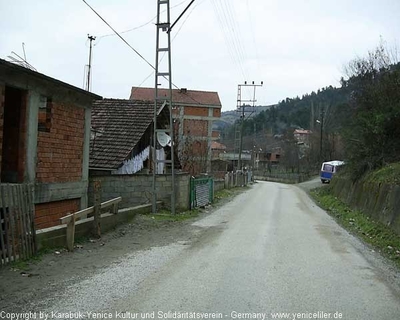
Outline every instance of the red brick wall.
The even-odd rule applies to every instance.
[[[203,107],[185,107],[184,110],[184,115],[201,116],[206,117],[208,116],[208,112],[209,108]]]
[[[0,85],[0,174],[1,176],[1,171],[2,155],[3,129],[3,124],[4,106],[5,91],[5,87],[4,85]]]
[[[60,224],[59,219],[69,213],[73,213],[74,212],[79,211],[80,201],[79,199],[74,199],[70,200],[65,200],[52,202],[41,204],[35,204],[35,225],[37,229],[41,229],[51,227]]]
[[[220,117],[221,115],[221,110],[217,108],[214,108],[213,113],[213,117]]]
[[[38,149],[37,147],[38,159],[36,173],[36,178],[38,182],[62,182],[77,181],[81,180],[82,174],[82,163],[84,136],[85,114],[84,109],[70,105],[54,102],[53,101],[51,109],[51,123],[50,132],[38,131]]]
[[[208,142],[203,140],[201,141],[193,141],[190,146],[190,152],[191,156],[196,157],[201,157],[206,158],[208,154]]]
[[[193,120],[185,119],[184,122],[184,127],[183,129],[184,135],[196,136],[207,137],[208,135],[208,120]]]

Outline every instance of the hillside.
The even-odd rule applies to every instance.
[[[346,87],[337,88],[330,86],[319,90],[310,94],[306,94],[301,97],[287,98],[281,101],[276,105],[258,108],[256,112],[245,121],[244,126],[244,136],[253,135],[254,133],[266,130],[274,134],[282,134],[288,127],[297,128],[301,128],[314,130],[319,126],[318,122],[323,116],[324,120],[324,128],[328,131],[334,131],[342,125],[346,120],[347,116],[346,109],[342,106],[348,102],[349,89]],[[222,132],[222,136],[228,139],[234,138],[234,122],[239,119],[239,113],[234,111],[223,112],[221,120],[217,122],[216,126]]]
[[[221,131],[232,125],[240,118],[240,114],[238,111],[234,110],[228,110],[230,111],[225,111],[221,113],[221,117],[220,120],[215,121],[213,125],[213,129]],[[255,106],[254,111],[252,110],[253,108],[249,106],[245,108],[246,114],[246,116],[253,117],[261,113],[262,112],[269,110],[271,107],[275,107],[277,105],[270,105],[266,106]]]

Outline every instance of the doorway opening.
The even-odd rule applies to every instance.
[[[12,87],[6,86],[5,89],[4,105],[3,122],[3,138],[1,156],[1,182],[6,183],[22,183],[24,179],[25,153],[25,139],[26,127],[25,122],[26,116],[26,107],[27,91]]]

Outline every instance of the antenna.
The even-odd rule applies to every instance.
[[[27,61],[26,57],[25,46],[24,42],[22,42],[22,47],[24,55],[24,60]]]
[[[96,39],[96,37],[94,36],[89,36],[89,34],[88,33],[88,38],[90,41],[89,59],[88,68],[87,79],[86,90],[89,91],[90,91],[90,84],[91,68],[92,50],[92,41]]]
[[[12,50],[11,55],[7,56],[9,62],[13,63],[28,69],[35,71],[37,71],[32,65],[28,63],[26,59],[25,45],[26,44],[22,43],[22,46],[24,58],[23,58]]]

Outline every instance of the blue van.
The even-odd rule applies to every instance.
[[[344,162],[342,161],[334,160],[336,161],[331,161],[322,163],[322,165],[320,174],[321,182],[324,183],[329,183],[333,176],[337,171],[340,166],[344,165]]]

